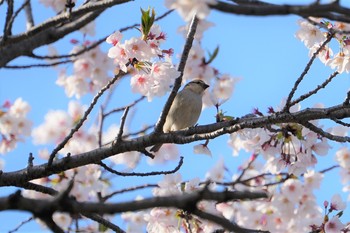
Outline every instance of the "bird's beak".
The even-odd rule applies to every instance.
[[[208,88],[210,86],[208,84],[204,83],[203,86],[204,90]]]

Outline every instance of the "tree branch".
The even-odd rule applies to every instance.
[[[137,211],[157,207],[173,207],[186,210],[195,203],[202,200],[221,202],[225,202],[235,200],[250,200],[266,198],[269,196],[264,192],[236,191],[230,191],[214,192],[207,189],[189,193],[184,193],[180,195],[167,196],[147,198],[145,199],[120,203],[103,203],[79,202],[74,199],[64,195],[62,200],[56,201],[56,199],[42,199],[40,200],[23,197],[20,193],[13,194],[7,197],[0,198],[0,211],[9,210],[19,210],[31,212],[38,216],[48,209],[52,210],[54,212],[59,211],[74,214],[78,213],[85,214],[91,213],[106,214],[115,214],[130,211]],[[13,201],[15,197],[16,202]]]
[[[244,118],[195,127],[188,129],[167,133],[156,135],[153,134],[141,136],[128,141],[124,140],[117,145],[104,147],[76,155],[55,160],[51,165],[45,164],[34,166],[29,170],[25,169],[11,172],[3,172],[0,176],[0,186],[17,186],[31,180],[49,176],[63,171],[93,163],[97,163],[102,160],[111,156],[129,151],[140,151],[147,147],[151,146],[157,143],[169,143],[184,144],[196,141],[215,138],[225,134],[230,134],[246,128],[252,129],[265,127],[269,125],[284,123],[298,123],[306,126],[305,122],[314,120],[335,118],[342,119],[350,116],[350,106],[341,104],[330,108],[309,108],[293,113],[278,113],[268,116]],[[333,140],[350,142],[350,137],[333,136]]]
[[[333,37],[334,33],[335,32],[330,32],[332,33],[329,33],[326,39],[320,46],[313,54],[303,71],[299,78],[296,81],[294,85],[287,98],[286,103],[283,109],[283,111],[289,111],[289,109],[292,105],[291,102],[296,90],[301,82],[302,81],[309,70],[310,69],[313,62],[322,49],[328,44]]]
[[[133,172],[129,173],[119,172],[109,167],[101,161],[102,162],[96,163],[105,169],[113,174],[115,174],[121,176],[141,176],[139,177],[150,176],[163,175],[176,173],[181,167],[183,163],[183,157],[180,157],[180,160],[178,164],[173,170],[167,171],[158,171],[160,172],[155,171],[146,173],[141,173]]]
[[[290,14],[298,15],[303,17],[307,17],[311,16],[316,17],[327,18],[331,20],[346,22],[350,23],[350,9],[342,6],[334,2],[327,4],[320,4],[298,5],[280,4],[282,5],[274,4],[258,4],[257,1],[250,1],[251,4],[234,4],[218,1],[217,4],[210,5],[211,8],[222,12],[240,15],[261,16],[284,15],[292,15]]]

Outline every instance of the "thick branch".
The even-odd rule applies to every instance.
[[[254,4],[256,3],[238,5],[219,1],[217,4],[209,6],[212,8],[218,10],[222,12],[235,14],[242,15],[261,16],[284,15],[292,15],[290,14],[298,15],[304,17],[310,17],[308,16],[327,18],[331,20],[346,22],[350,22],[350,9],[345,7],[341,6],[335,2],[327,4],[320,4],[298,5],[291,5],[285,4],[281,5],[273,4]]]
[[[115,214],[130,211],[135,211],[158,207],[173,207],[185,210],[192,206],[199,201],[204,200],[220,202],[225,202],[235,200],[251,200],[265,198],[269,197],[265,192],[235,191],[214,192],[206,189],[200,191],[178,195],[148,198],[140,200],[120,203],[103,203],[81,202],[75,201],[74,199],[64,195],[64,199],[59,200],[55,199],[47,200],[49,199],[33,199],[24,197],[18,193],[5,197],[0,198],[0,211],[9,210],[17,210],[28,211],[37,215],[43,214],[43,211],[49,210],[54,212],[59,211],[74,214],[78,213],[85,214],[91,213],[96,214]],[[12,201],[16,197],[16,202]]]
[[[81,28],[96,18],[106,9],[111,6],[130,1],[131,0],[106,0],[104,1],[94,2],[84,5],[72,12],[69,19],[66,14],[62,13],[37,26],[32,28],[24,34],[12,37],[8,37],[5,44],[0,49],[0,67],[2,67],[15,58],[24,55],[30,55],[34,49],[46,44],[52,43],[62,38],[68,34]]]
[[[334,118],[339,119],[350,117],[350,105],[338,105],[330,108],[310,108],[294,113],[277,113],[270,116],[245,118],[190,128],[191,129],[155,135],[153,134],[138,137],[129,141],[124,140],[121,142],[112,146],[100,148],[91,151],[60,159],[53,161],[52,165],[45,164],[34,166],[30,169],[24,169],[12,172],[5,172],[0,175],[0,186],[18,186],[31,180],[44,177],[84,165],[97,163],[104,159],[117,154],[129,151],[139,151],[158,143],[169,143],[184,144],[196,141],[215,138],[225,134],[230,134],[246,128],[260,128],[275,124],[284,123],[299,123],[303,125],[307,122],[320,119],[330,119]],[[342,141],[350,142],[350,137],[341,137]]]

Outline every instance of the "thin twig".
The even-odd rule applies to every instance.
[[[141,97],[130,104],[129,104],[126,106],[125,106],[118,108],[112,110],[108,112],[103,114],[103,117],[106,117],[113,113],[119,112],[122,111],[124,111],[128,106],[129,108],[134,106],[141,101],[145,99],[145,96],[141,96]]]
[[[9,22],[9,27],[11,31],[12,28],[12,24],[13,26],[14,21],[20,12],[21,11],[23,10],[29,1],[30,0],[26,0],[14,13]],[[9,35],[11,35],[10,33]]]
[[[340,136],[334,135],[325,131],[318,127],[308,122],[302,122],[301,124],[305,126],[305,127],[318,134],[333,141],[342,142],[350,142],[350,137],[346,136]]]
[[[172,170],[168,171],[164,171],[143,173],[139,173],[135,172],[129,173],[119,172],[109,167],[101,161],[101,162],[97,164],[99,165],[108,171],[114,174],[121,176],[142,176],[140,177],[146,176],[150,176],[163,175],[176,173],[181,167],[183,163],[183,158],[181,155],[178,165]]]
[[[30,217],[26,220],[22,221],[19,225],[12,230],[11,230],[7,233],[13,233],[17,231],[24,225],[27,223],[28,223],[33,220],[34,220],[34,217],[32,216]]]
[[[350,128],[350,123],[347,123],[335,118],[330,118],[330,120],[334,121],[334,122],[343,126],[348,127]]]
[[[113,197],[113,196],[127,192],[135,191],[140,189],[149,188],[160,187],[156,184],[146,184],[142,185],[133,187],[126,188],[121,190],[115,191],[101,198],[103,202]]]
[[[313,54],[303,71],[299,78],[295,82],[293,87],[287,98],[286,103],[282,111],[285,112],[289,112],[289,108],[291,107],[291,102],[294,95],[299,85],[306,75],[310,69],[313,62],[317,56],[321,51],[330,41],[333,38],[334,32],[330,32],[327,37],[326,39],[320,46]]]
[[[322,170],[318,172],[321,173],[325,173],[332,170],[336,168],[339,168],[341,166],[339,165],[334,165],[330,167]]]
[[[90,105],[86,111],[85,112],[83,116],[73,129],[71,129],[70,133],[65,138],[52,152],[50,155],[49,161],[48,162],[48,166],[51,166],[54,158],[57,153],[62,149],[73,136],[75,132],[77,132],[83,124],[92,110],[96,104],[98,100],[103,94],[106,90],[108,90],[110,86],[118,80],[124,73],[123,71],[120,71],[118,75],[116,75],[113,79],[109,81],[107,85],[101,89],[93,99]]]
[[[27,182],[22,185],[17,185],[17,187],[23,188],[27,190],[31,190],[42,193],[47,194],[53,196],[57,195],[59,192],[56,190],[52,188],[37,184],[31,182]]]
[[[43,68],[50,67],[63,64],[74,62],[74,60],[63,60],[65,61],[51,62],[53,63],[43,64],[37,64],[21,65],[7,65],[3,66],[3,68],[10,69],[23,69],[30,68],[39,67]]]
[[[115,143],[118,143],[122,141],[123,131],[124,133],[124,127],[128,112],[129,112],[129,108],[128,105],[125,109],[125,110],[121,118],[121,121],[119,131],[117,136],[115,140]]]
[[[236,185],[234,184],[237,183],[241,182],[242,177],[243,177],[246,172],[251,166],[256,159],[257,159],[258,155],[253,155],[255,156],[251,159],[246,167],[247,168],[244,168],[239,176],[236,180],[232,185]]]
[[[291,101],[290,106],[292,106],[306,99],[312,95],[317,93],[320,89],[325,88],[333,79],[334,78],[339,74],[336,70],[335,72],[330,75],[321,85],[319,85],[313,90],[301,96],[297,99],[293,101]]]

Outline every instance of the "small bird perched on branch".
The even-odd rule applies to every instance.
[[[195,79],[184,86],[184,87],[176,96],[172,104],[163,127],[163,132],[167,133],[171,131],[175,131],[187,128],[187,127],[194,126],[198,120],[202,109],[202,97],[205,90],[209,87],[206,83],[199,79]],[[150,151],[157,152],[163,144],[157,144],[152,147]]]

